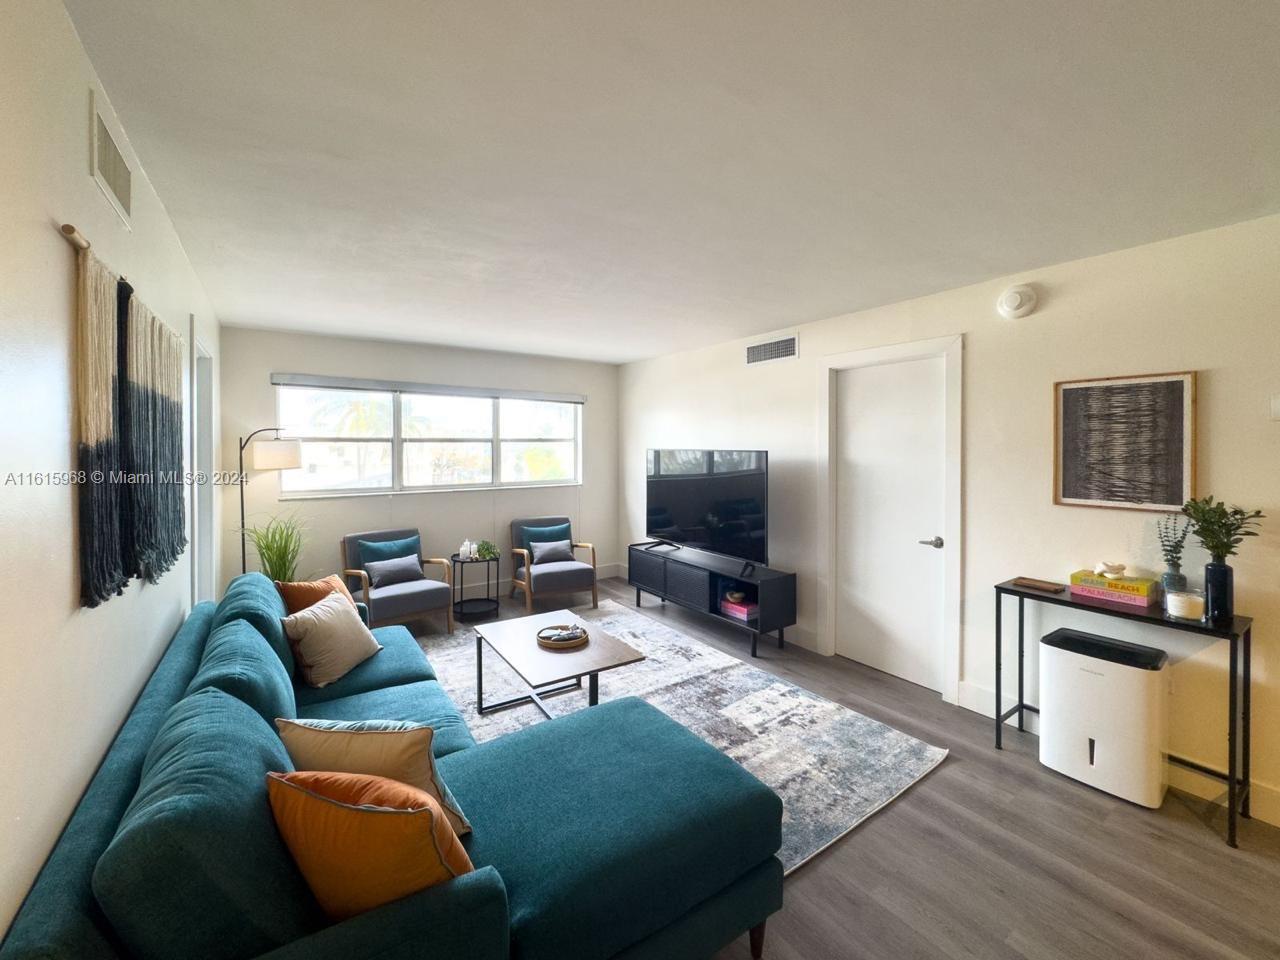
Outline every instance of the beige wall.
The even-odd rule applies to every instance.
[[[647,446],[767,447],[771,455],[771,561],[799,573],[800,623],[787,637],[816,649],[828,574],[814,548],[819,541],[815,504],[825,493],[817,471],[821,357],[828,354],[958,333],[964,333],[964,504],[961,704],[991,714],[993,695],[993,583],[1020,574],[1058,579],[1103,557],[1157,570],[1160,564],[1152,514],[1055,506],[1052,502],[1052,384],[1057,380],[1195,369],[1199,371],[1199,489],[1270,514],[1263,538],[1247,543],[1235,562],[1238,610],[1255,616],[1255,814],[1280,824],[1280,585],[1280,422],[1269,419],[1269,397],[1280,393],[1280,217],[1271,217],[801,326],[798,360],[745,368],[742,341],[627,365],[620,378],[621,543],[643,535],[644,453]],[[1084,617],[1074,624],[1155,644],[1175,644],[1172,749],[1206,763],[1225,766],[1226,644],[1196,650],[1165,630],[1118,629],[1114,623]],[[994,313],[996,295],[1014,280],[1037,283],[1044,298],[1036,314],[1007,322]],[[1067,620],[1039,609],[1030,617],[1029,636],[1036,637]],[[1217,797],[1222,786],[1176,770],[1176,784]],[[1198,546],[1189,552],[1187,568],[1195,578],[1206,557]],[[680,391],[653,391],[658,384],[681,383]]]
[[[132,582],[123,595],[94,610],[78,608],[75,490],[64,486],[14,486],[3,482],[10,472],[69,471],[75,464],[73,353],[75,269],[73,252],[54,229],[62,221],[76,223],[108,266],[127,275],[147,304],[186,340],[189,314],[196,314],[198,337],[216,358],[219,332],[211,307],[189,264],[168,217],[125,142],[121,143],[134,171],[132,231],[126,230],[88,174],[89,90],[94,87],[102,107],[106,100],[61,4],[53,0],[6,4],[0,45],[0,143],[0,372],[6,411],[0,419],[0,520],[8,574],[0,583],[0,699],[5,717],[0,729],[0,928],[5,928],[158,657],[189,607],[190,571],[186,556],[154,586]]]
[[[270,384],[270,374],[281,372],[574,393],[588,397],[583,409],[583,484],[565,486],[447,492],[376,494],[280,501],[278,473],[250,473],[246,497],[247,521],[250,525],[293,511],[306,522],[306,540],[299,564],[299,576],[325,575],[338,569],[338,540],[345,533],[383,528],[414,527],[421,529],[427,554],[448,557],[464,539],[490,539],[505,551],[509,543],[508,524],[514,517],[559,514],[571,517],[575,538],[594,542],[605,576],[620,558],[617,546],[617,367],[613,365],[403,343],[293,334],[225,327],[222,334],[223,463],[236,464],[238,437],[276,422],[275,388]],[[239,573],[238,496],[234,488],[225,489],[223,499],[222,583]],[[500,576],[510,578],[510,562],[504,555]],[[257,568],[250,545],[250,569]]]

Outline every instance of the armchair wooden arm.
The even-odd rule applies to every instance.
[[[590,562],[593,572],[592,585],[591,589],[592,595],[592,604],[593,608],[598,607],[598,583],[596,577],[596,552],[593,544],[588,542],[576,542],[571,545],[573,549],[587,549],[590,553]]]
[[[425,576],[427,566],[432,565],[440,565],[443,569],[443,581],[451,586],[451,571],[452,565],[450,560],[442,558],[431,558],[422,560],[423,571]]]
[[[512,548],[513,565],[511,580],[511,595],[514,599],[516,589],[524,590],[524,596],[526,613],[532,614],[532,595],[531,560],[530,551],[522,548]],[[517,572],[523,569],[523,580],[518,578]]]
[[[588,542],[577,542],[572,544],[573,549],[586,549],[590,551],[590,564],[594,569],[596,566],[596,552],[593,544]]]
[[[366,571],[362,569],[345,569],[342,573],[346,576],[358,577],[361,581],[363,594],[363,601],[368,608],[370,601],[369,593],[370,587],[370,580]]]
[[[514,560],[514,570],[518,570],[523,567],[526,571],[524,580],[528,581],[528,570],[531,563],[530,552],[522,548],[513,548],[512,552]],[[515,579],[513,571],[513,580]]]

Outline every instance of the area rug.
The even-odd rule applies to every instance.
[[[600,702],[633,695],[648,701],[747,768],[781,796],[784,806],[780,859],[789,874],[893,800],[936,767],[948,753],[739,660],[612,600],[603,600],[598,609],[578,608],[574,612],[645,653],[646,661],[600,674]],[[475,633],[461,624],[451,635],[419,638],[443,685],[458,705],[479,742],[543,721],[543,714],[531,704],[479,717],[475,710]],[[527,688],[495,653],[485,650],[485,698],[493,702],[523,693]],[[554,717],[586,708],[587,695],[585,688],[545,700]]]

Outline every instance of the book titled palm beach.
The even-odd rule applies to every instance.
[[[1160,601],[1161,593],[1160,582],[1156,579],[1136,577],[1106,578],[1087,570],[1079,570],[1070,576],[1071,592],[1074,595],[1134,606],[1143,607],[1154,605]]]

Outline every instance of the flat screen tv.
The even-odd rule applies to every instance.
[[[764,565],[768,564],[768,453],[761,450],[650,449],[647,453],[646,535],[652,539],[704,549]]]

